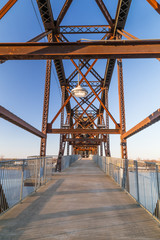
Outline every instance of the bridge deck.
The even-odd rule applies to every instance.
[[[66,170],[58,175],[54,176],[52,181],[42,188],[36,193],[24,200],[23,203],[18,205],[0,217],[0,239],[24,239],[75,239],[114,239],[160,239],[160,229],[158,223],[143,209],[137,205],[135,201],[124,192],[108,177],[97,167],[93,161],[84,159],[73,164],[71,168]]]

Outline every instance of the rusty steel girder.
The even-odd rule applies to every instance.
[[[118,40],[116,41],[106,41],[102,42],[102,41],[97,42],[63,43],[20,43],[0,43],[0,60],[21,60],[26,59],[30,60],[37,59],[78,59],[84,58],[95,59],[100,58],[100,59],[113,57],[111,58],[156,58],[160,57],[160,40]]]
[[[160,4],[155,0],[147,0],[147,1],[160,15]]]
[[[114,26],[112,38],[115,39],[116,35],[117,29],[124,29],[128,14],[132,0],[118,0],[118,5],[117,7],[116,14],[114,22]],[[112,58],[109,58],[107,61],[105,73],[104,78],[104,82],[103,87],[107,86],[109,90],[109,88],[113,72],[115,66],[115,62],[116,60]],[[102,94],[101,99],[104,104],[105,102],[105,94],[103,90]],[[100,104],[99,108],[99,112],[102,113],[104,110],[101,104]]]
[[[45,156],[46,154],[46,149],[47,133],[48,116],[49,109],[49,105],[50,89],[51,72],[52,61],[51,60],[47,60],[46,68],[45,85],[44,98],[43,109],[42,126],[42,131],[45,135],[46,137],[41,139],[40,154],[40,156]],[[49,42],[52,42],[52,34],[49,34],[48,39]]]
[[[103,1],[104,0],[96,0],[96,2],[104,16],[111,27],[113,27],[113,21]]]
[[[0,19],[2,19],[5,14],[12,8],[10,7],[14,7],[12,6],[18,1],[16,0],[9,0],[0,11]]]
[[[127,159],[127,142],[122,136],[126,131],[126,127],[125,114],[125,106],[124,95],[123,78],[123,72],[122,63],[122,59],[118,59],[117,62],[118,79],[118,87],[119,103],[119,109],[120,121],[121,135],[121,155],[122,159]]]
[[[62,134],[91,134],[95,135],[100,134],[120,134],[120,129],[84,129],[80,128],[72,129],[53,129],[48,128],[47,131],[47,133]]]
[[[0,106],[0,117],[8,121],[29,132],[41,138],[45,138],[46,137],[44,133],[40,132],[40,131],[29,124],[6,109],[4,107]]]
[[[156,122],[160,120],[160,109],[159,109],[153,113],[139,123],[135,126],[126,132],[122,134],[122,138],[125,139],[126,139],[137,133],[150,126]]]

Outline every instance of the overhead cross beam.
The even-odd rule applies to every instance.
[[[79,138],[69,138],[65,137],[64,139],[65,141],[74,142],[84,142],[89,140],[91,142],[97,142],[106,141],[106,139],[104,138],[98,139],[100,138],[85,138],[87,137],[81,138],[83,137]]]
[[[52,129],[48,128],[47,133],[62,134],[95,134],[93,135],[100,134],[120,134],[120,130],[118,129],[84,129],[80,128],[72,129]]]
[[[50,59],[72,59],[91,58],[95,59],[100,58],[100,59],[107,58],[155,58],[160,57],[160,40],[119,40],[115,41],[97,42],[73,43],[0,43],[0,60],[19,60]]]
[[[59,29],[60,34],[93,34],[97,33],[95,34],[99,34],[106,33],[104,34],[108,33],[106,32],[111,33],[110,25],[70,25],[66,26],[60,26]]]

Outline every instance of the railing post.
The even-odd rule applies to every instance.
[[[108,165],[107,172],[109,176],[110,174],[110,157],[108,157]]]
[[[47,168],[46,170],[47,164],[46,162],[47,160],[45,156],[44,161],[44,184],[46,184],[46,176]]]
[[[129,180],[128,165],[128,159],[125,159],[124,161],[123,176],[123,180],[122,187],[128,191],[129,193]]]
[[[23,188],[24,174],[24,159],[22,165],[22,169],[21,182],[21,186],[20,197],[20,201],[22,201],[23,195]]]
[[[160,193],[159,189],[160,191],[159,184],[159,177],[158,166],[156,163],[156,170],[157,184],[158,198],[156,208],[156,217],[160,219]]]
[[[41,157],[39,160],[39,174],[38,172],[39,176],[38,175],[39,178],[39,186],[37,187],[40,187],[41,183]]]
[[[35,159],[35,192],[37,189],[37,173],[38,175],[37,170],[37,161],[39,160]]]
[[[156,172],[157,184],[157,188],[158,196],[158,200],[160,200],[160,192],[159,189],[160,191],[159,184],[159,180],[158,169],[158,165],[156,163]]]
[[[138,172],[138,163],[135,159],[134,161],[134,165],[135,171],[136,177],[135,175],[136,179],[136,183],[137,193],[137,202],[139,202],[140,201],[139,196],[139,185]]]

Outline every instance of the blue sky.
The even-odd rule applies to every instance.
[[[43,98],[45,75],[45,61],[28,61],[8,61],[0,65],[0,104],[35,127],[41,130],[43,103]],[[155,59],[131,59],[127,60],[123,60],[124,86],[126,113],[126,122],[127,130],[159,108],[160,98],[159,90],[160,88],[160,62]],[[44,31],[35,0],[31,0],[21,1],[19,0],[0,22],[0,42],[25,42]],[[9,157],[26,157],[30,155],[38,155],[40,147],[40,139],[33,135],[13,125],[0,118],[0,130],[1,134],[0,143],[0,156]],[[148,4],[146,0],[133,0],[131,6],[125,28],[125,30],[141,39],[160,39],[160,34],[159,28],[160,22],[160,17],[156,11]],[[159,145],[160,139],[160,121],[145,130],[128,139],[128,152],[129,158],[138,159],[136,158],[149,159],[160,159],[160,149]],[[74,0],[61,25],[94,24],[107,24],[107,23],[96,4],[94,0]],[[57,77],[53,65],[51,76],[51,92],[50,103],[49,120],[51,120],[58,110],[61,104],[60,97],[60,91]],[[119,123],[118,98],[117,73],[117,67],[115,67],[109,93],[109,104],[111,112]],[[58,135],[48,135],[47,154],[57,154],[59,146],[59,139]],[[120,140],[119,136],[111,136],[111,150],[112,156],[120,157]],[[118,0],[106,0],[105,3],[113,19],[114,18]],[[59,12],[65,1],[59,1],[55,0],[51,1],[55,20]],[[101,60],[95,66],[95,68],[103,78],[105,66],[105,61]],[[72,65],[66,59],[63,64],[66,68],[66,77],[73,71]],[[2,0],[0,3],[0,8],[8,1]],[[88,35],[87,38],[97,39],[97,36]],[[58,118],[54,126],[59,128],[59,120]],[[83,36],[77,35],[74,40],[80,39]],[[39,21],[38,21],[32,3],[33,2]]]

